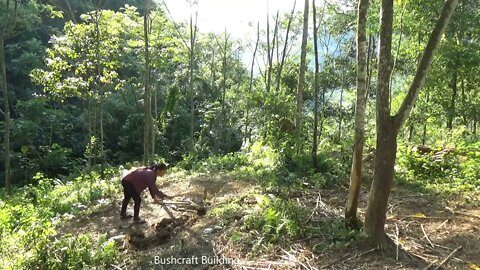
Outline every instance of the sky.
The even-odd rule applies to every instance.
[[[193,13],[198,9],[198,23],[199,31],[206,32],[222,33],[226,30],[235,38],[241,39],[250,37],[252,32],[256,32],[256,25],[259,20],[261,27],[266,25],[267,11],[268,9],[272,18],[276,13],[278,9],[282,13],[290,12],[294,4],[294,0],[198,0],[198,6],[193,6]],[[154,0],[158,2],[164,1],[170,11],[172,16],[175,21],[188,21],[192,10],[187,0]],[[296,11],[303,10],[304,1],[297,0],[296,7]]]

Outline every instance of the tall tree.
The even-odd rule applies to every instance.
[[[301,48],[301,55],[298,79],[296,98],[296,123],[295,123],[297,134],[297,152],[301,147],[301,141],[302,117],[303,99],[303,95],[305,84],[306,60],[306,52],[308,33],[308,26],[309,0],[305,0],[304,14],[303,23],[303,30]]]
[[[278,92],[280,88],[280,84],[282,72],[285,60],[287,53],[287,48],[289,37],[290,29],[294,14],[296,4],[296,0],[294,0],[294,2],[292,10],[289,18],[288,21],[286,32],[286,36],[285,37],[283,50],[281,58],[280,65],[277,72],[276,83],[276,91]]]
[[[189,25],[190,29],[190,35],[189,58],[189,88],[190,110],[190,153],[193,153],[195,144],[194,139],[195,117],[195,100],[194,83],[194,79],[193,72],[194,74],[195,53],[195,49],[197,30],[197,20],[198,16],[196,13],[195,22],[193,24],[193,15],[190,16],[190,21]]]
[[[260,36],[259,21],[257,24],[257,36],[253,53],[251,67],[250,66],[250,71],[249,88],[248,93],[251,94],[253,89],[254,72],[254,68],[256,56],[257,51],[260,38]],[[247,106],[245,114],[245,123],[244,140],[244,144],[248,143],[247,142],[250,138],[249,126],[250,122],[249,117],[249,106]]]
[[[392,61],[391,51],[392,43],[393,15],[393,0],[382,0],[380,16],[380,46],[378,64],[376,100],[376,115],[377,133],[373,182],[370,191],[365,221],[365,231],[374,243],[385,247],[388,238],[384,231],[388,200],[393,180],[397,146],[397,136],[400,129],[408,117],[417,99],[420,90],[424,85],[426,76],[432,62],[434,54],[458,1],[459,0],[446,0],[426,46],[407,94],[398,112],[393,117],[390,113],[390,77]]]
[[[312,1],[313,17],[313,24],[314,30],[313,28],[314,48],[315,67],[314,82],[314,122],[312,144],[312,155],[313,169],[317,171],[317,151],[318,145],[317,141],[318,137],[318,107],[319,81],[320,77],[319,70],[318,47],[318,42],[317,37],[318,33],[317,20],[317,12],[315,2],[315,0]]]
[[[10,152],[10,113],[9,96],[8,92],[6,71],[5,50],[5,40],[11,25],[16,23],[17,9],[17,0],[14,5],[15,5],[13,15],[13,23],[9,21],[9,15],[11,7],[10,4],[10,0],[7,0],[4,5],[4,18],[3,23],[0,30],[0,70],[2,82],[1,83],[3,97],[4,111],[4,151],[5,159],[4,163],[5,177],[5,185],[8,190],[11,186],[10,171],[10,159],[11,161]]]
[[[144,0],[144,14],[143,18],[144,22],[144,58],[145,62],[144,85],[144,162],[148,162],[151,158],[153,154],[152,151],[153,147],[152,143],[153,131],[153,123],[151,103],[151,92],[150,79],[151,75],[150,66],[149,43],[149,7],[148,5],[150,1]]]
[[[0,77],[1,81],[0,86],[2,92],[3,102],[4,130],[4,155],[5,185],[8,190],[11,185],[11,158],[10,139],[11,123],[9,94],[7,81],[6,62],[5,52],[6,42],[11,38],[25,31],[27,31],[41,19],[38,16],[38,2],[31,0],[27,1],[9,0],[3,0],[0,9],[0,18],[2,18],[0,26]]]
[[[359,0],[358,4],[357,29],[357,90],[356,97],[355,120],[354,146],[352,164],[350,176],[350,185],[348,199],[345,211],[345,218],[348,220],[350,224],[354,224],[356,220],[358,203],[358,198],[361,185],[362,171],[362,157],[365,138],[365,114],[367,95],[367,39],[367,16],[369,4],[369,0]]]
[[[278,28],[279,12],[278,10],[277,10],[273,35],[272,41],[270,44],[269,31],[269,19],[267,14],[267,56],[268,62],[267,75],[266,91],[270,93],[272,77],[273,69],[273,58],[275,49],[277,45],[276,44]]]

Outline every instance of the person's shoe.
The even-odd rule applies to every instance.
[[[125,215],[121,214],[120,217],[120,219],[124,219],[123,220],[132,218],[134,216],[130,215]]]
[[[144,219],[140,218],[134,218],[134,223],[139,224],[144,224],[148,222]]]

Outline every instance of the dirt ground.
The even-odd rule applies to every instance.
[[[312,247],[322,239],[313,237],[299,240],[295,243],[276,247],[268,254],[254,257],[232,245],[225,234],[235,228],[235,224],[220,226],[214,218],[209,217],[208,211],[230,199],[261,188],[250,183],[236,179],[225,174],[189,176],[177,172],[159,180],[161,190],[170,195],[175,195],[174,201],[184,201],[188,199],[207,209],[207,215],[191,210],[153,204],[148,192],[144,192],[140,215],[147,220],[147,224],[136,225],[130,220],[119,220],[121,195],[113,199],[111,204],[99,209],[88,216],[74,219],[60,229],[61,233],[83,233],[104,234],[116,241],[121,253],[121,262],[117,265],[110,265],[108,269],[427,269],[434,269],[441,264],[440,269],[479,269],[480,261],[480,209],[476,207],[459,207],[456,203],[440,200],[433,195],[413,193],[399,188],[394,189],[391,195],[387,217],[386,232],[399,248],[392,251],[381,251],[364,242],[356,242],[345,247],[332,249],[325,252],[312,252]],[[319,190],[307,192],[292,192],[292,196],[301,204],[312,209],[313,220],[329,217],[342,217],[347,191],[346,187],[340,190]],[[366,205],[366,188],[364,188],[360,203],[360,216]],[[128,209],[130,214],[134,205],[132,201]]]

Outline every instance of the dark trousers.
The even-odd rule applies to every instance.
[[[122,179],[122,183],[124,195],[123,204],[122,202],[121,214],[122,216],[126,216],[126,210],[131,198],[133,198],[134,202],[134,219],[139,219],[139,215],[141,200],[140,194],[135,190],[131,182]]]

